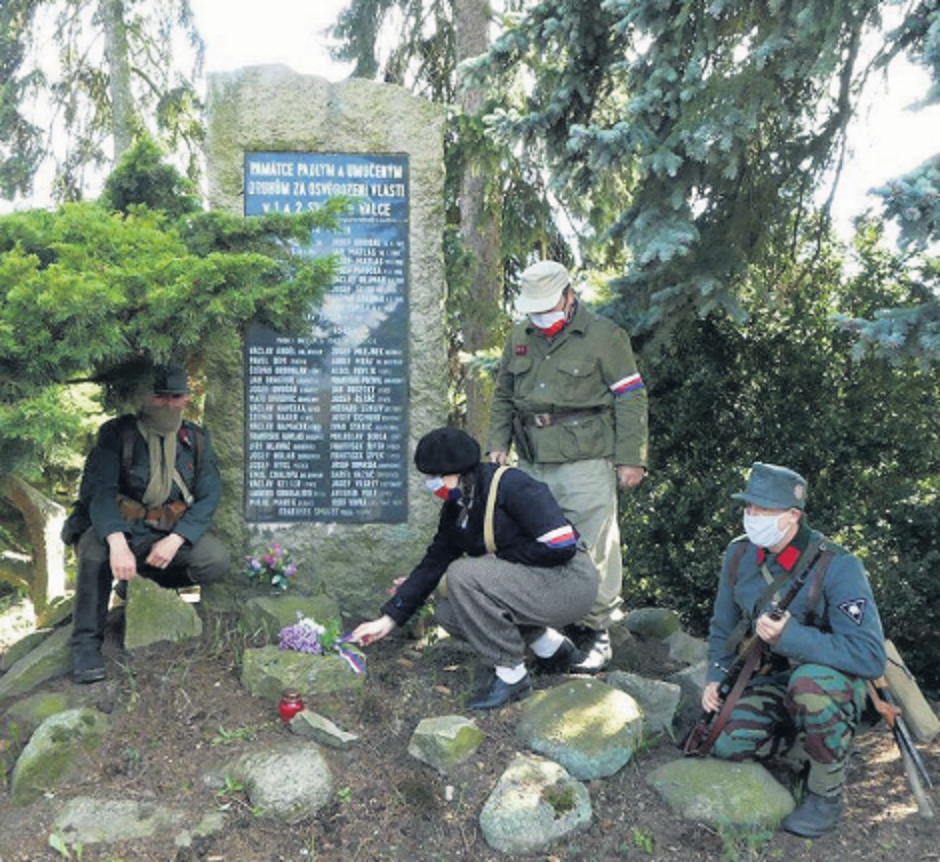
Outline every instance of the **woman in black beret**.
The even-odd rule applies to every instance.
[[[496,708],[528,696],[532,689],[524,658],[527,645],[535,655],[534,671],[544,673],[566,672],[575,654],[574,645],[557,630],[581,618],[591,607],[598,588],[598,575],[578,537],[545,484],[519,470],[480,463],[480,447],[472,437],[458,429],[443,426],[420,439],[415,454],[415,467],[425,475],[428,491],[443,501],[438,529],[423,558],[382,609],[382,616],[356,627],[352,639],[364,645],[380,639],[408,621],[447,576],[434,601],[436,621],[455,636],[466,640],[493,668],[493,675],[469,706],[478,709]],[[488,547],[485,525],[489,508],[492,528]]]

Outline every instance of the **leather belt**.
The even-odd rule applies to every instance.
[[[533,425],[538,428],[547,427],[567,419],[590,416],[595,415],[607,409],[606,407],[595,407],[576,410],[567,410],[526,414],[524,421],[526,425]]]

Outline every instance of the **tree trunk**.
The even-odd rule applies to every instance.
[[[487,208],[487,189],[490,181],[477,166],[468,164],[461,182],[459,203],[460,215],[460,235],[464,248],[472,255],[471,301],[466,309],[463,326],[464,350],[470,354],[495,345],[502,292],[502,264],[500,254],[501,225],[496,207]],[[454,0],[456,58],[458,63],[486,52],[489,47],[489,4],[476,0]],[[491,387],[488,380],[469,374],[465,385],[467,431],[482,441],[488,424]],[[483,106],[483,93],[478,89],[460,88],[457,101],[466,114],[477,114]]]
[[[123,0],[100,0],[99,12],[105,37],[105,59],[109,80],[109,92],[112,110],[112,128],[114,144],[113,166],[117,166],[124,152],[130,148],[134,139],[134,105],[130,84],[130,68]]]
[[[65,580],[64,545],[59,536],[66,517],[66,509],[46,497],[22,479],[12,474],[0,476],[0,495],[20,511],[24,518],[33,546],[33,556],[31,572],[27,573],[25,561],[17,555],[5,554],[0,562],[0,575],[7,574],[9,580],[20,585],[27,585],[37,616],[41,615],[52,600],[65,595]]]

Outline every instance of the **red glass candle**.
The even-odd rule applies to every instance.
[[[281,717],[285,722],[289,722],[297,713],[304,709],[304,703],[299,692],[295,689],[287,689],[283,693],[278,705],[278,710]]]

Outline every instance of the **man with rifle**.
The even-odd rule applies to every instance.
[[[813,839],[834,829],[842,815],[844,771],[854,735],[866,701],[866,681],[883,675],[886,660],[882,627],[867,576],[859,560],[809,527],[804,514],[808,485],[800,475],[785,467],[755,462],[744,492],[732,496],[745,503],[744,524],[746,535],[734,540],[726,551],[709,634],[709,664],[702,701],[707,729],[695,728],[686,745],[687,754],[705,754],[709,748],[715,756],[729,760],[766,759],[791,749],[808,764],[802,803],[781,824],[786,831]],[[747,655],[742,667],[735,654]],[[750,631],[755,638],[741,648]]]

